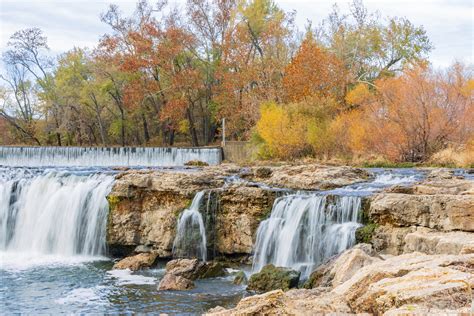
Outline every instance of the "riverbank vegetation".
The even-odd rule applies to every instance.
[[[221,119],[226,118],[226,135],[228,139],[249,141],[259,159],[290,159],[307,157],[370,162],[430,162],[436,164],[474,166],[474,118],[472,65],[457,63],[443,70],[433,69],[428,59],[432,46],[423,27],[414,25],[408,19],[395,17],[381,18],[380,14],[369,12],[360,1],[354,1],[349,12],[341,12],[336,6],[325,20],[307,24],[305,31],[298,30],[294,22],[294,13],[282,11],[272,0],[187,0],[184,11],[162,2],[155,4],[140,0],[133,15],[125,17],[114,4],[100,17],[112,30],[103,36],[95,47],[73,49],[58,56],[51,56],[45,34],[38,28],[20,30],[11,36],[8,50],[3,54],[4,68],[0,93],[0,143],[5,144],[104,146],[168,146],[185,145],[200,146],[218,143],[222,133]]]

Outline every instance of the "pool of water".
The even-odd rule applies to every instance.
[[[111,270],[113,262],[106,258],[69,257],[39,256],[2,252],[0,256],[0,305],[3,311],[10,313],[33,314],[57,314],[62,313],[73,314],[105,314],[118,313],[123,314],[146,313],[200,314],[216,306],[232,307],[245,295],[245,286],[237,286],[232,283],[233,276],[194,281],[197,287],[189,291],[157,291],[157,285],[164,274],[164,263],[153,269],[136,272],[125,270]]]

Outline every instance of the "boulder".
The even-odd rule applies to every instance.
[[[368,244],[359,244],[354,247],[333,258],[326,263],[320,266],[314,271],[312,273],[304,285],[305,288],[328,287],[336,287],[352,277],[357,271],[363,267],[382,260],[382,259],[378,257],[372,248],[372,246]]]
[[[191,280],[178,275],[177,275],[166,273],[160,282],[158,286],[158,290],[187,290],[191,289],[195,287],[194,282]]]
[[[238,285],[246,284],[248,281],[246,274],[242,271],[239,271],[235,276],[233,282],[233,284]]]
[[[222,264],[217,262],[203,262],[196,259],[176,259],[168,262],[166,266],[166,274],[171,274],[179,276],[192,280],[224,276],[225,274],[224,268]]]
[[[114,264],[113,269],[129,269],[133,271],[139,270],[144,268],[148,268],[152,266],[157,258],[157,254],[153,253],[141,253],[136,255],[128,257],[127,257]]]
[[[248,284],[247,289],[253,291],[260,293],[266,292],[278,289],[287,290],[298,286],[300,275],[299,271],[292,270],[288,268],[280,267],[276,267],[270,264],[263,267],[261,271],[252,275],[249,280]]]

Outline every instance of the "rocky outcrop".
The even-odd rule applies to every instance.
[[[147,268],[151,267],[154,263],[157,257],[157,254],[153,253],[142,253],[135,255],[136,256],[127,257],[114,264],[113,269],[128,269],[134,271],[141,270],[139,269]]]
[[[474,255],[440,255],[432,256],[419,253],[412,253],[394,257],[363,267],[347,281],[335,288],[332,292],[345,298],[352,310],[356,312],[368,312],[378,314],[408,304],[420,304],[426,307],[442,308],[460,308],[466,306],[470,301],[470,287],[474,286],[474,281],[471,277],[474,270]]]
[[[270,186],[295,189],[328,189],[363,181],[370,177],[369,173],[361,169],[346,167],[330,167],[318,165],[265,167],[242,169],[234,165],[224,165],[183,170],[165,170],[161,171],[143,170],[128,170],[118,175],[113,187],[108,196],[110,208],[107,231],[107,243],[111,254],[117,256],[130,255],[137,247],[146,248],[162,257],[170,257],[175,234],[178,216],[191,202],[196,193],[202,190],[211,190],[211,204],[215,208],[209,217],[212,221],[208,230],[212,235],[207,236],[210,250],[217,255],[248,257],[251,253],[258,224],[269,215],[274,201],[278,194],[275,190],[252,182],[257,181]],[[224,184],[227,177],[240,175],[244,177],[239,181]]]
[[[394,227],[421,226],[444,231],[460,230],[465,231],[474,231],[474,195],[414,195],[404,194],[386,193],[378,195],[371,201],[369,215],[373,221],[380,225],[389,225]]]
[[[217,217],[217,244],[217,251],[221,254],[227,255],[238,254],[251,254],[252,252],[256,233],[259,223],[270,214],[276,195],[274,191],[267,190],[257,187],[253,187],[238,185],[234,185],[228,187],[220,192],[220,208]]]
[[[332,280],[341,280],[337,282],[330,282],[323,286],[308,290],[301,289],[285,292],[278,290],[243,299],[234,309],[226,310],[221,308],[210,311],[210,315],[256,315],[260,314],[285,315],[311,315],[321,313],[367,313],[377,315],[387,313],[393,315],[411,306],[416,306],[417,310],[425,311],[466,310],[471,302],[471,289],[474,285],[472,275],[474,271],[474,255],[427,255],[419,253],[414,253],[391,257],[385,259],[377,258],[371,263],[366,265],[359,265],[359,269],[349,271],[343,268],[344,259],[359,256],[358,251],[348,250],[339,257],[339,269],[333,269],[334,274]],[[361,257],[366,258],[366,251]],[[338,265],[332,264],[334,268]]]
[[[278,289],[287,290],[297,287],[299,280],[300,276],[300,272],[292,270],[287,268],[279,267],[270,264],[263,267],[261,271],[252,275],[248,282],[247,290],[254,291],[260,293],[266,292]]]
[[[270,186],[284,188],[299,190],[326,190],[361,182],[366,181],[371,177],[370,173],[360,168],[344,167],[336,167],[313,164],[299,165],[295,166],[287,165],[275,167],[254,167],[244,176],[250,180],[264,183]]]
[[[391,188],[380,194],[374,196],[371,200],[368,216],[375,228],[369,239],[364,241],[372,243],[377,251],[387,254],[397,255],[417,251],[429,254],[452,254],[467,253],[473,248],[474,234],[474,182],[455,176],[452,170],[443,169],[430,171],[425,181],[403,190]]]

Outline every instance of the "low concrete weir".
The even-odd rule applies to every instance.
[[[222,151],[220,147],[185,148],[165,147],[0,147],[0,165],[9,166],[43,167],[56,166],[70,166],[74,167],[93,166],[101,167],[124,166],[132,167],[137,166],[162,166],[166,167],[181,166],[190,161],[197,160],[213,165],[221,164],[222,158]]]

